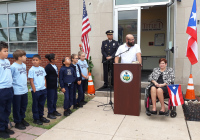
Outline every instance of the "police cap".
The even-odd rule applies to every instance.
[[[109,35],[113,35],[114,31],[113,30],[109,30],[105,32],[107,33],[105,34]]]

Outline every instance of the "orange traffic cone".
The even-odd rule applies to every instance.
[[[88,94],[95,94],[95,90],[94,85],[91,74],[89,71],[88,85],[88,92],[87,90]]]
[[[192,74],[190,74],[189,80],[186,93],[185,98],[185,99],[190,100],[195,100],[195,94],[193,80]]]

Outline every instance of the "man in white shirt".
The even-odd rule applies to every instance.
[[[115,57],[115,63],[119,63],[119,59],[121,56],[121,63],[131,63],[137,61],[141,64],[142,59],[141,58],[141,50],[139,45],[135,44],[134,36],[130,34],[126,35],[126,43],[120,46],[117,51],[115,55],[116,56],[118,57]],[[124,52],[126,53],[124,53],[120,55],[119,54],[123,52]],[[124,51],[128,51],[126,52]]]

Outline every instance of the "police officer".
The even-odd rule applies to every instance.
[[[115,31],[111,30],[107,30],[109,31],[106,31],[107,37],[109,39],[102,41],[101,51],[102,55],[103,70],[104,76],[104,83],[103,87],[100,88],[107,88],[108,86],[108,74],[110,68],[111,70],[111,77],[112,75],[111,82],[112,87],[113,85],[113,69],[114,57],[116,52],[118,48],[118,42],[114,40],[113,39],[113,32]],[[104,62],[109,59],[110,59],[113,58],[111,61]]]

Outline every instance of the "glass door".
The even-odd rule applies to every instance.
[[[120,45],[126,42],[126,40],[125,38],[127,34],[132,34],[134,37],[137,44],[140,45],[141,26],[141,8],[139,7],[128,7],[124,8],[116,8],[114,12],[114,23],[114,39],[118,41]]]

